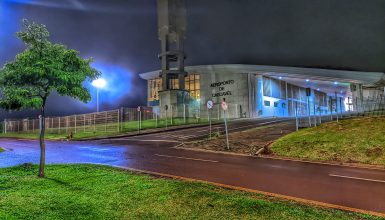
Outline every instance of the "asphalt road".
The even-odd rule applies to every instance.
[[[268,192],[353,208],[377,212],[385,214],[385,171],[381,170],[352,168],[348,167],[297,162],[212,153],[190,151],[172,148],[181,141],[209,134],[206,127],[176,131],[116,139],[82,142],[47,142],[47,163],[98,163],[132,168],[180,176]],[[38,163],[39,149],[37,141],[1,139],[0,145],[8,151],[0,154],[0,167],[11,166],[26,162]],[[278,119],[265,119],[267,120],[239,121],[228,127],[232,129],[239,127],[247,128],[270,123]]]

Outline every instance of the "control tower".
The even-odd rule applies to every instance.
[[[179,105],[187,104],[188,97],[188,93],[185,89],[185,77],[188,75],[184,68],[184,61],[186,57],[184,51],[184,42],[186,30],[186,12],[184,0],[158,0],[158,35],[161,42],[161,52],[158,56],[161,61],[162,68],[161,69],[160,76],[162,79],[161,91],[159,91],[159,94],[161,113],[170,107],[177,109]],[[176,116],[180,116],[178,112],[175,112]]]

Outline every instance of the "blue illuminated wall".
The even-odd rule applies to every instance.
[[[344,97],[337,93],[337,104],[335,95],[327,95],[327,94],[319,90],[310,89],[310,96],[306,96],[306,88],[301,87],[289,84],[283,80],[273,79],[268,77],[257,75],[256,78],[256,107],[257,117],[291,117],[296,115],[300,116],[313,115],[323,115],[330,114],[330,109],[335,113],[337,107],[339,113],[344,112],[345,110],[345,101]],[[330,101],[332,98],[333,102],[332,108],[330,108]]]

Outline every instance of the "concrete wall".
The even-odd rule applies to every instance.
[[[207,115],[206,104],[209,99],[213,100],[216,105],[220,105],[224,97],[229,105],[229,109],[228,113],[230,118],[250,117],[249,86],[249,74],[243,73],[221,72],[217,72],[212,69],[207,69],[206,71],[197,73],[200,74],[201,92],[201,113],[203,118]]]

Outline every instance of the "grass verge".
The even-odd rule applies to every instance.
[[[324,123],[316,127],[302,129],[298,131],[287,135],[274,142],[271,146],[271,150],[274,155],[297,158],[314,161],[328,161],[339,162],[356,163],[385,166],[385,117],[363,117],[361,118],[356,118],[340,120],[340,122],[332,122]]]
[[[334,219],[380,219],[375,217],[336,210],[312,207],[296,203],[250,193],[228,190],[206,184],[165,179],[153,177],[104,166],[90,165],[49,165],[46,170],[47,176],[44,180],[36,177],[37,166],[28,167],[22,166],[0,169],[0,219],[136,219]]]
[[[244,154],[249,155],[254,155],[261,148],[263,148],[271,143],[275,140],[291,132],[295,131],[295,126],[293,122],[281,122],[275,124],[265,125],[257,127],[252,128],[247,130],[235,132],[230,133],[228,138],[229,144],[229,149],[227,149],[226,139],[226,135],[220,135],[215,131],[213,131],[212,137],[213,138],[209,139],[209,133],[207,139],[190,142],[186,142],[178,147],[193,149],[202,149],[206,150],[228,152]]]
[[[6,151],[4,149],[0,147],[0,153]]]

